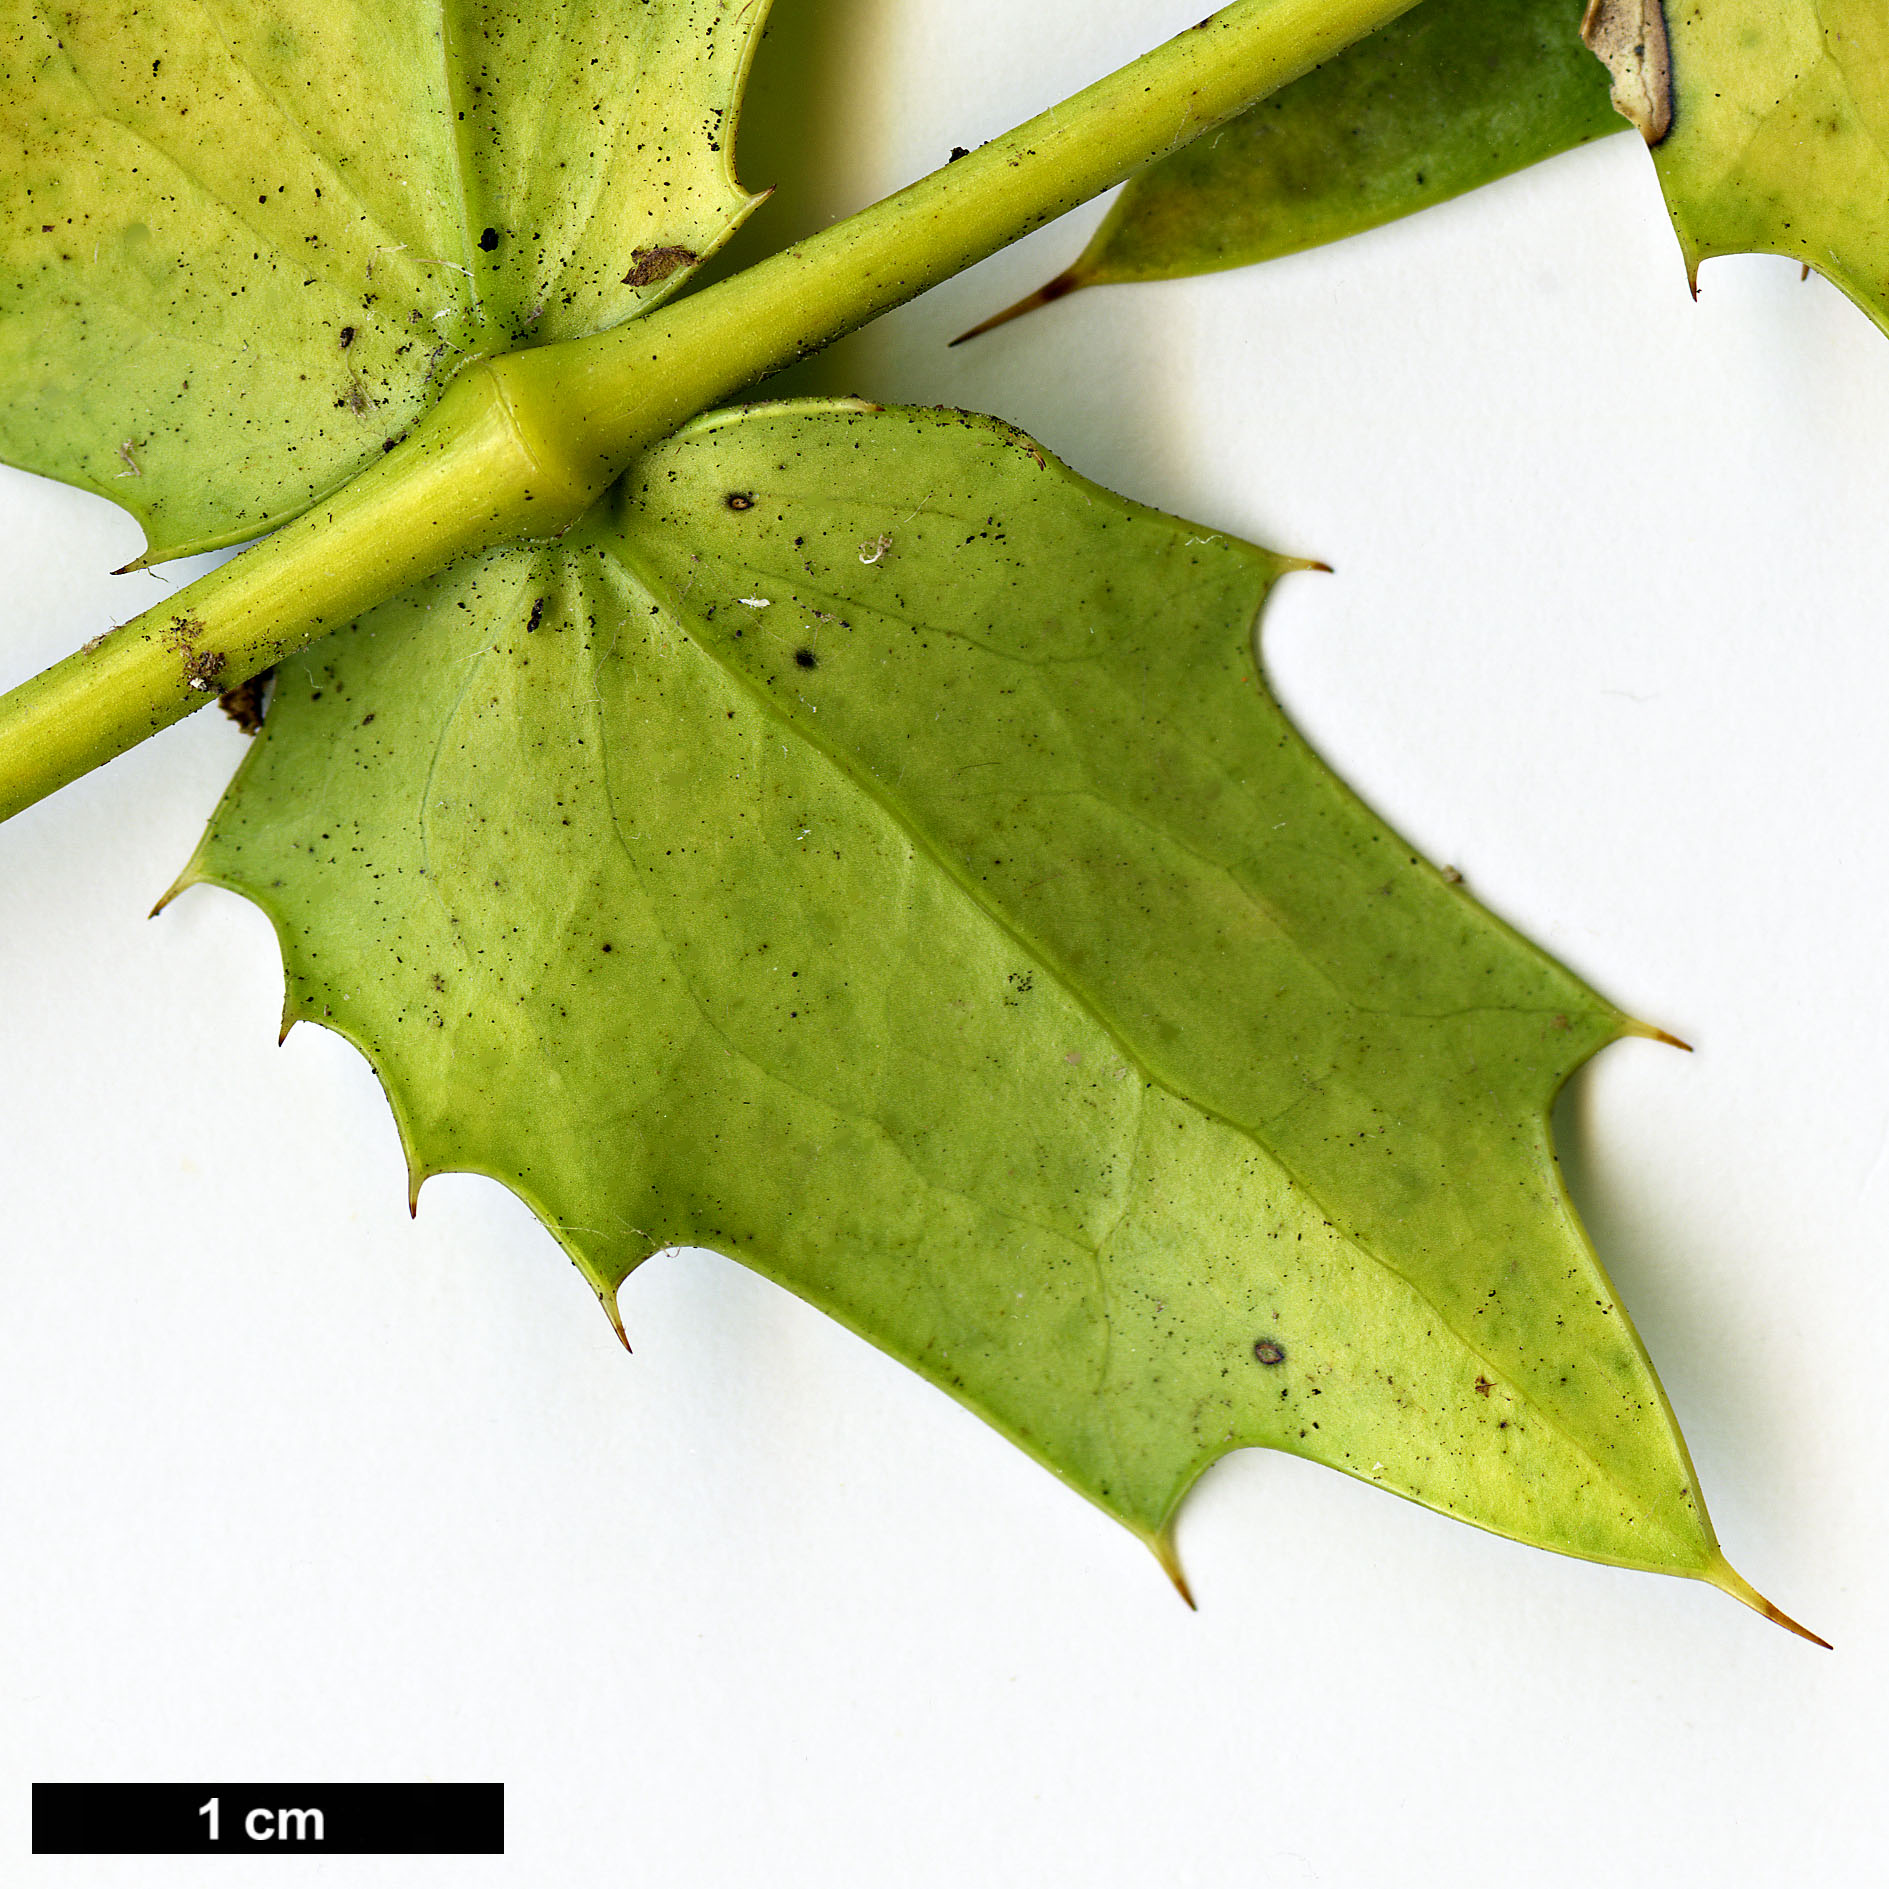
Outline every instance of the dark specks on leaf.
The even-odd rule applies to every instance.
[[[768,1275],[803,1287],[805,1156],[844,1205],[811,1265],[855,1267],[874,1335],[941,1385],[1001,1406],[1075,1485],[1157,1543],[1175,1490],[1270,1406],[1272,1439],[1524,1537],[1647,1562],[1645,1503],[1585,1500],[1632,1396],[1655,1422],[1633,1459],[1686,1484],[1677,1448],[1657,1457],[1663,1413],[1630,1345],[1593,1343],[1603,1286],[1544,1169],[1540,1097],[1615,1013],[1477,914],[1330,783],[1248,681],[1254,608],[1277,566],[1035,464],[1013,433],[973,418],[768,408],[651,451],[637,476],[648,495],[512,575],[442,580],[432,634],[468,658],[390,667],[406,616],[312,658],[332,712],[278,708],[204,870],[284,909],[305,976],[339,992],[411,1119],[447,1120],[469,1088],[503,1130],[496,1148],[599,1277],[614,1276],[624,1248],[725,1229]],[[1468,1201],[1428,1167],[1431,1149],[1457,1134],[1499,1231],[1453,1291],[1463,1311],[1487,1293],[1490,1366],[1423,1295],[1362,1284],[1456,1240]],[[778,766],[797,674],[828,656],[883,677],[883,716],[856,717]],[[543,584],[580,581],[591,602],[540,623],[577,632],[594,612],[598,686],[573,714],[566,690],[538,686],[559,639],[516,638]],[[1228,907],[1215,861],[1247,848],[1257,808],[1299,830],[1313,810],[1331,837]],[[992,1343],[906,1277],[913,1218],[962,1278],[983,1334],[1015,1307]],[[1554,1367],[1562,1327],[1585,1363],[1550,1395],[1578,1450],[1511,1418]],[[976,1189],[962,1227],[915,1202],[908,1174],[942,1156]],[[1505,1427],[1489,1438],[1469,1405],[1410,1383],[1418,1357],[1438,1388],[1501,1367]],[[746,475],[769,484],[750,557],[709,558],[714,512],[761,509]],[[435,1048],[459,1017],[530,1052],[476,1068]],[[700,1167],[702,1213],[651,1223],[648,1204],[683,1161]],[[1179,747],[1234,764],[1115,767],[1180,713]],[[1026,1231],[1046,1223],[1127,1228],[1092,1290],[1095,1248]],[[1092,1363],[1127,1304],[1154,1308],[1147,1337],[1118,1345],[1098,1394]],[[1023,801],[1072,727],[1097,765]],[[1320,939],[1301,996],[1270,941],[1280,926]],[[1319,1378],[1339,1309],[1357,1306],[1356,1370]],[[708,627],[681,664],[657,606],[665,591]],[[508,769],[461,760],[488,698]],[[435,963],[466,964],[450,1020],[417,983]],[[1249,1080],[1253,1043],[1334,1047]],[[385,738],[343,745],[368,688],[391,709]],[[593,1122],[630,1105],[639,1147],[594,1149]],[[453,1129],[414,1158],[417,1172],[463,1163],[467,1133]],[[887,784],[859,841],[837,857],[863,782]],[[1435,1004],[1422,953],[1453,964],[1462,1004]],[[873,572],[852,547],[885,523],[901,555]],[[792,495],[825,485],[870,511],[815,513]],[[661,741],[678,760],[642,794],[631,769]],[[467,842],[412,850],[414,808]],[[530,665],[513,716],[494,658]],[[1458,1494],[1433,1488],[1445,1451],[1471,1466]],[[310,777],[336,805],[320,835],[303,800]],[[1668,1497],[1657,1551],[1687,1552]],[[878,1125],[857,1157],[834,1119]],[[838,709],[822,680],[810,735]],[[934,1121],[928,1098],[949,1094],[967,1109]],[[1186,973],[1143,978],[1144,950]],[[352,982],[364,932],[379,963]],[[588,575],[616,559],[636,586]],[[869,1081],[833,1047],[869,1053]],[[614,958],[600,983],[584,951]]]

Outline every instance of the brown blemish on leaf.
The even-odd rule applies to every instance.
[[[1476,1393],[1486,1398],[1490,1395],[1493,1387],[1491,1381],[1485,1376],[1479,1375],[1476,1379],[1473,1387]]]
[[[1285,1348],[1273,1337],[1262,1337],[1253,1344],[1253,1354],[1257,1362],[1268,1367],[1276,1366],[1284,1362],[1286,1355]]]
[[[217,704],[238,726],[243,733],[253,737],[262,728],[267,708],[267,690],[275,672],[270,667],[220,695]]]
[[[624,285],[639,288],[661,282],[681,268],[695,264],[699,259],[697,253],[680,246],[664,246],[648,249],[637,249],[632,252],[632,268],[622,279]]]
[[[1612,101],[1616,110],[1637,127],[1650,147],[1664,140],[1672,124],[1672,85],[1670,52],[1662,0],[1590,0],[1581,25],[1582,39],[1612,74]]]

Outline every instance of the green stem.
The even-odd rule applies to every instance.
[[[325,502],[152,610],[0,698],[0,820],[20,810],[455,559],[521,537],[553,537],[576,521],[640,452],[707,407],[934,286],[1212,128],[1409,8],[1414,0],[1241,0],[1005,136],[766,262],[645,318],[595,336],[482,361],[466,368],[403,443]]]

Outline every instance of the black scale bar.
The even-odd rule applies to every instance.
[[[138,1784],[34,1783],[32,1829],[34,1854],[213,1854],[217,1853],[504,1854],[504,1785],[497,1783],[419,1784],[357,1783],[146,1783]]]

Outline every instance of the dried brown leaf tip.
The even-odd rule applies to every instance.
[[[649,286],[664,280],[679,269],[695,264],[699,259],[697,253],[679,245],[637,250],[632,251],[632,268],[622,279],[624,285],[635,287]]]
[[[1656,145],[1668,134],[1672,120],[1672,77],[1668,36],[1662,0],[1590,0],[1581,27],[1583,41],[1607,67],[1613,79],[1611,96],[1615,109],[1638,128],[1649,146]]]

